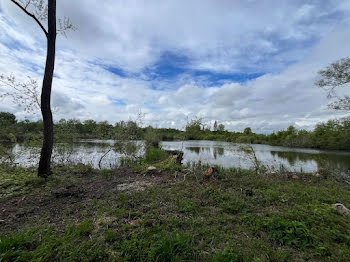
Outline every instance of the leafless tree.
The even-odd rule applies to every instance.
[[[58,19],[59,25],[57,28],[56,13],[56,0],[9,0],[35,21],[45,35],[47,40],[47,50],[46,61],[41,93],[40,104],[44,127],[44,139],[41,152],[38,172],[38,176],[46,178],[51,174],[51,159],[53,147],[53,121],[51,107],[51,92],[55,61],[56,45],[56,38],[57,34],[61,34],[66,35],[66,31],[74,28],[69,19],[65,18],[62,20]],[[15,91],[15,98],[22,103],[26,98],[35,96],[34,92],[27,91],[34,89],[27,88],[36,82],[29,82],[29,85],[21,84],[17,84],[14,77],[9,77],[8,81]],[[20,91],[24,91],[23,96],[18,95]],[[47,22],[47,27],[43,26],[43,22]]]
[[[8,76],[0,75],[0,87],[5,87],[7,88],[5,92],[0,94],[0,98],[11,97],[14,103],[15,103],[19,106],[24,106],[24,109],[26,112],[33,113],[40,109],[40,96],[39,87],[37,81],[29,77],[28,76],[28,81],[24,82],[17,81],[16,77],[13,75]]]
[[[336,89],[350,83],[350,58],[343,58],[331,64],[324,69],[318,72],[320,79],[315,84],[320,87],[325,89],[328,93],[328,98],[336,98],[337,100],[329,104],[328,107],[337,110],[350,110],[350,97],[346,95],[339,97],[337,94]]]

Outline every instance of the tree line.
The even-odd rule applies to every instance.
[[[312,131],[304,130],[297,130],[295,127],[291,126],[286,129],[268,134],[258,134],[253,132],[249,127],[245,128],[243,132],[234,132],[225,130],[223,125],[216,122],[212,128],[202,123],[200,119],[192,120],[187,123],[184,131],[171,128],[166,128],[140,127],[136,121],[122,121],[118,122],[113,125],[106,121],[98,122],[91,120],[82,121],[75,119],[66,120],[62,119],[54,124],[55,142],[73,142],[82,139],[125,139],[126,134],[128,139],[133,140],[142,140],[161,141],[186,140],[203,140],[224,141],[238,143],[267,144],[276,146],[299,147],[336,150],[350,150],[350,117],[337,120],[330,120],[324,123],[319,123]],[[5,142],[40,142],[43,136],[42,132],[43,126],[43,121],[28,121],[30,120],[17,121],[16,116],[10,113],[4,112],[0,112],[0,141]],[[220,125],[220,128],[214,128]]]

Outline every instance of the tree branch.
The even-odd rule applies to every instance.
[[[16,1],[15,0],[11,0],[11,2],[12,2],[16,5],[25,13],[29,16],[33,18],[40,27],[45,34],[46,37],[48,37],[48,33],[44,26],[41,23],[37,18],[36,16],[29,12],[22,6]]]

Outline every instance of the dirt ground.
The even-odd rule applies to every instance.
[[[103,200],[121,192],[140,191],[151,185],[174,182],[174,177],[167,174],[140,174],[129,168],[122,168],[114,171],[107,177],[100,174],[84,175],[78,175],[78,179],[74,183],[70,182],[65,183],[52,190],[43,190],[40,192],[36,192],[5,199],[0,199],[0,228],[2,232],[7,232],[22,228],[29,224],[41,223],[39,218],[46,217],[45,221],[58,227],[64,226],[63,218],[69,216],[70,219],[79,221],[90,214],[82,214],[81,209],[93,211],[93,203],[95,199],[99,200]],[[83,208],[90,206],[91,208]]]

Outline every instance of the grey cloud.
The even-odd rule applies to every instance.
[[[103,120],[114,122],[134,117],[140,109],[146,113],[146,123],[163,127],[183,128],[189,118],[200,117],[207,123],[218,120],[231,130],[241,130],[248,125],[258,132],[273,132],[294,123],[300,128],[311,128],[318,122],[343,115],[326,109],[327,100],[324,93],[313,84],[318,70],[334,60],[348,55],[349,31],[342,28],[350,21],[344,17],[335,18],[333,14],[344,14],[350,11],[350,5],[340,1],[308,1],[310,6],[305,6],[303,1],[162,1],[149,1],[145,3],[136,0],[126,2],[106,0],[101,3],[90,0],[83,2],[62,0],[59,4],[60,12],[69,16],[80,29],[69,36],[69,40],[59,39],[54,84],[53,104],[60,108],[55,117]],[[17,75],[30,75],[40,80],[45,51],[42,39],[32,32],[36,27],[23,27],[24,18],[11,17],[18,22],[14,25],[5,18],[16,12],[11,8],[0,14],[0,72],[13,72]],[[228,82],[212,85],[205,77],[197,78],[186,72],[172,82],[160,78],[155,80],[160,89],[151,89],[154,83],[151,77],[120,77],[106,70],[104,65],[113,64],[131,71],[138,71],[147,66],[151,68],[162,52],[171,50],[190,57],[188,68],[216,71],[245,72],[260,70],[268,71],[268,74],[243,84]],[[7,44],[10,39],[23,42],[29,48],[16,50]],[[9,103],[1,106],[2,110],[8,109],[22,118],[26,117],[20,110]],[[317,44],[303,48],[297,43],[315,39],[322,40]],[[126,102],[126,106],[114,106],[110,99],[118,99]],[[295,46],[284,46],[284,41],[293,41]],[[32,70],[33,65],[40,70]]]
[[[58,109],[58,114],[63,116],[64,115],[68,113],[68,114],[72,114],[72,115],[78,111],[86,108],[82,104],[68,96],[68,95],[54,91],[53,90],[52,97],[52,103],[53,107]]]
[[[304,58],[311,49],[308,43],[317,41],[334,29],[336,25],[348,25],[349,7],[339,0],[331,1],[303,1],[277,1],[273,0],[259,1],[216,1],[212,0],[202,1],[160,1],[152,0],[146,2],[134,0],[124,1],[106,0],[102,2],[91,0],[85,0],[83,5],[80,1],[61,0],[58,5],[60,16],[68,15],[80,30],[69,35],[69,41],[59,42],[80,52],[85,56],[102,61],[130,71],[139,71],[146,67],[151,67],[160,57],[163,53],[169,51],[190,57],[190,62],[185,66],[193,69],[208,70],[216,72],[247,72],[276,71]],[[5,9],[16,12],[13,7],[4,3]]]

